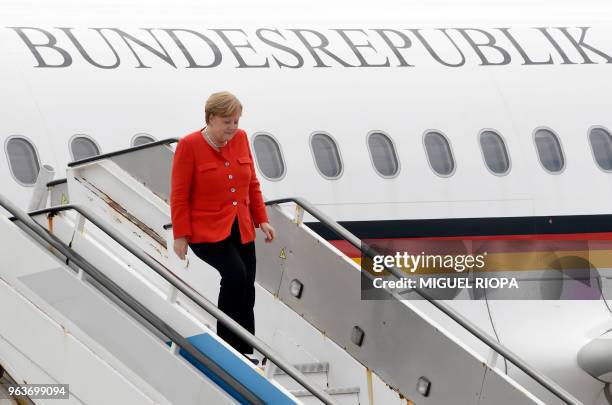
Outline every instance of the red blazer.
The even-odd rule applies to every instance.
[[[190,243],[221,241],[230,235],[232,223],[237,215],[242,244],[255,240],[255,226],[268,221],[259,182],[257,178],[246,132],[238,128],[235,136],[218,152],[206,142],[201,132],[197,131],[184,137],[179,141],[174,155],[172,167],[170,204],[174,238],[186,237]]]

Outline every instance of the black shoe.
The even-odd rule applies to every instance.
[[[245,354],[243,355],[256,366],[260,365],[259,364],[259,360],[257,358],[251,357],[253,355]]]

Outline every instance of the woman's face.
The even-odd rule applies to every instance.
[[[237,114],[233,116],[225,117],[215,115],[211,115],[209,119],[208,128],[209,135],[213,135],[217,142],[223,142],[231,140],[235,134],[238,127],[239,120],[240,116]]]

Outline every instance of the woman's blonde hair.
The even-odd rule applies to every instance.
[[[238,113],[239,117],[242,113],[242,105],[236,96],[228,92],[224,91],[211,94],[205,104],[205,120],[208,125],[211,115],[214,115],[224,117],[230,117]]]

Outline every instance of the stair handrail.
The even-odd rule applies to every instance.
[[[20,209],[0,194],[0,205],[14,216],[26,228],[28,233],[32,233],[46,242],[75,264],[97,282],[109,291],[119,300],[144,319],[161,334],[167,337],[178,346],[183,349],[212,372],[249,402],[260,405],[265,405],[264,401],[238,380],[222,368],[213,360],[200,351],[178,332],[128,293],[86,259],[67,245],[56,236],[46,230]]]
[[[179,141],[179,138],[168,138],[165,139],[140,145],[111,152],[97,155],[81,159],[68,163],[68,167],[75,167],[80,165],[121,155],[133,152],[162,145],[168,145]]]
[[[516,354],[502,344],[498,342],[468,319],[443,302],[438,301],[425,291],[418,288],[410,289],[429,302],[489,347],[512,363],[564,402],[571,405],[584,405],[580,401],[556,383],[531,366]],[[318,220],[336,234],[359,250],[366,257],[373,259],[378,253],[337,222],[325,214],[304,198],[298,197],[289,197],[271,200],[264,202],[267,206],[293,202]],[[399,279],[404,277],[400,269],[385,266],[385,269]],[[395,297],[394,293],[387,288],[382,288]]]
[[[224,313],[218,307],[187,284],[180,278],[147,255],[138,246],[114,229],[106,225],[100,217],[88,208],[77,204],[69,204],[29,212],[30,217],[45,214],[54,215],[63,211],[73,210],[77,212],[101,230],[144,263],[192,301],[219,321],[226,327],[259,351],[278,367],[325,404],[340,405],[327,392],[311,383],[303,374],[284,359],[266,344]],[[0,205],[2,200],[0,195]]]

